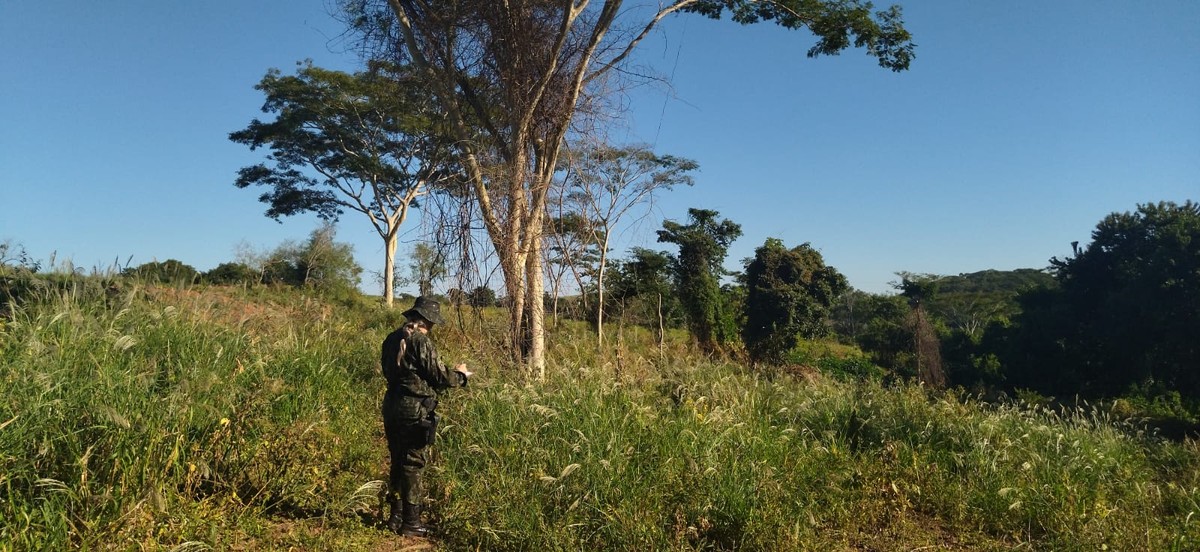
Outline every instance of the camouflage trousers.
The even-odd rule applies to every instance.
[[[426,430],[415,424],[413,420],[401,418],[395,415],[394,405],[385,397],[383,409],[384,426],[390,455],[390,463],[388,497],[389,501],[399,500],[406,504],[421,505],[425,497],[422,482],[422,475],[428,459],[428,447]]]

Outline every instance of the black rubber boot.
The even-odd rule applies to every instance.
[[[387,524],[388,529],[394,533],[398,534],[402,534],[403,524],[401,502],[398,498],[389,499],[390,511],[390,515]]]
[[[403,521],[401,527],[400,534],[409,537],[427,537],[429,532],[427,528],[421,523],[421,505],[415,504],[403,503]]]

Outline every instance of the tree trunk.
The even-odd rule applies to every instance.
[[[923,380],[922,361],[922,339],[921,332],[923,328],[922,323],[922,309],[919,299],[914,309],[916,320],[913,332],[916,355],[916,371],[918,378]]]
[[[559,323],[559,297],[561,292],[560,289],[560,285],[557,281],[554,286],[553,295],[553,323],[555,328],[557,328]]]
[[[545,323],[544,282],[542,278],[541,251],[541,239],[535,239],[530,242],[531,250],[527,258],[526,285],[528,296],[526,304],[528,310],[530,335],[527,362],[528,370],[531,375],[535,374],[541,380],[545,380]]]
[[[658,292],[657,297],[658,336],[659,361],[662,361],[664,357],[665,333],[665,326],[662,308],[662,294]]]
[[[384,284],[383,295],[385,304],[389,309],[394,305],[394,273],[395,257],[398,241],[397,233],[393,232],[385,237],[385,255]]]
[[[602,347],[604,340],[603,328],[604,312],[604,280],[607,257],[608,233],[607,227],[605,230],[605,236],[600,245],[601,250],[598,268],[597,281],[598,298],[597,299],[597,341],[598,347]]]
[[[559,301],[561,293],[561,280],[564,273],[560,272],[557,274],[552,274],[551,277],[552,309],[552,323],[554,328],[557,328],[559,323]]]
[[[513,267],[513,261],[511,257],[507,259],[502,257],[501,266],[505,281],[505,287],[509,302],[510,328],[510,340],[514,364],[519,366],[524,358],[525,324],[525,293],[524,276],[518,268]]]

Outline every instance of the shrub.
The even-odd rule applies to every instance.
[[[122,270],[122,276],[138,279],[146,282],[166,284],[193,284],[199,279],[199,272],[193,267],[174,259],[170,259],[163,262],[156,261],[142,264],[135,268]]]
[[[251,267],[242,263],[231,263],[227,262],[219,265],[211,270],[204,273],[203,278],[204,282],[217,285],[243,285],[260,283],[261,276],[259,272]]]

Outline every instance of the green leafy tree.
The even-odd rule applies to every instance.
[[[683,319],[680,304],[672,289],[672,256],[665,252],[635,247],[629,251],[628,258],[615,262],[613,269],[612,289],[611,300],[625,304],[623,314],[633,314],[632,322],[642,324],[657,323],[661,310],[661,317],[666,325],[675,326]]]
[[[685,225],[670,220],[664,221],[662,230],[657,231],[659,243],[675,243],[680,248],[672,266],[677,291],[685,313],[689,330],[703,349],[709,352],[719,352],[722,344],[734,338],[731,331],[733,314],[721,290],[721,277],[727,274],[723,266],[729,245],[741,235],[741,226],[728,220],[718,220],[718,211],[690,208],[689,223]]]
[[[898,295],[873,294],[854,290],[843,295],[832,310],[832,321],[836,331],[869,354],[873,362],[896,373],[914,375],[912,357],[911,307],[906,298]]]
[[[1022,296],[1023,313],[1014,319],[1012,327],[994,340],[1011,385],[1026,386],[1052,393],[1078,392],[1087,395],[1115,395],[1135,386],[1171,389],[1193,398],[1200,397],[1200,204],[1190,201],[1180,204],[1169,202],[1139,205],[1135,212],[1115,213],[1104,218],[1092,233],[1092,243],[1068,259],[1051,259],[1052,270],[1058,283],[1058,289],[1041,289]]]
[[[1034,288],[1057,285],[1047,270],[1017,269],[1012,271],[988,270],[965,274],[941,276],[900,273],[910,279],[936,281],[936,293],[920,293],[923,312],[920,318],[928,333],[935,335],[940,343],[941,363],[947,382],[982,391],[994,388],[1003,381],[1003,374],[994,350],[988,350],[989,332],[1004,332],[1012,318],[1021,312],[1020,294]],[[876,363],[900,374],[918,377],[914,331],[918,318],[909,297],[869,294],[855,289],[842,295],[833,309],[832,321],[839,338],[869,352]],[[910,296],[918,292],[909,281]],[[932,342],[928,341],[921,351],[932,348]]]
[[[194,283],[199,279],[200,273],[193,267],[174,259],[161,262],[156,261],[142,264],[137,267],[123,270],[122,275],[147,281],[167,284],[177,284],[181,283],[188,284]]]
[[[497,303],[497,296],[494,290],[486,286],[478,286],[467,294],[467,302],[470,306],[478,308],[487,307],[494,307]]]
[[[351,244],[335,242],[336,230],[331,224],[325,224],[312,232],[307,240],[302,243],[283,243],[267,256],[264,279],[265,283],[311,288],[326,294],[340,297],[354,294],[360,281],[362,269],[355,261]]]
[[[207,283],[219,285],[239,285],[259,283],[261,276],[259,271],[243,263],[226,262],[228,263],[223,263],[212,269],[204,273],[202,279]]]
[[[796,345],[800,337],[813,338],[829,333],[828,316],[834,301],[849,287],[846,278],[835,269],[826,265],[821,254],[806,243],[788,250],[780,239],[770,238],[755,253],[755,257],[746,264],[745,276],[747,293],[744,306],[745,324],[742,329],[743,341],[752,360],[756,362],[780,363]]]
[[[425,243],[418,243],[414,247],[410,260],[409,268],[412,280],[418,284],[419,295],[426,296],[433,295],[433,283],[447,275],[447,269],[444,256],[439,250]]]
[[[1055,280],[1047,270],[1017,269],[1012,271],[987,270],[966,274],[937,276],[937,292],[921,302],[925,312],[938,330],[942,366],[948,382],[980,391],[996,388],[1001,381],[1002,373],[997,356],[981,349],[987,327],[1003,328],[1021,310],[1017,298],[1021,292],[1040,286],[1055,286]]]
[[[235,183],[236,187],[262,186],[269,189],[258,199],[269,206],[265,214],[273,219],[311,211],[327,221],[336,221],[346,211],[358,212],[368,219],[385,244],[384,299],[389,306],[393,304],[395,263],[398,231],[419,198],[450,177],[448,146],[436,134],[440,114],[415,74],[402,67],[374,62],[368,71],[352,74],[302,64],[294,76],[283,76],[278,69],[271,69],[255,88],[267,95],[262,112],[277,115],[273,121],[254,120],[245,129],[229,134],[229,139],[254,149],[270,148],[269,162],[242,168]]]
[[[682,306],[672,287],[672,259],[668,253],[641,248],[632,248],[627,259],[618,261],[614,264],[610,298],[623,320],[657,329],[660,347],[664,344],[666,329],[680,326],[683,320]]]
[[[915,49],[896,6],[872,14],[872,3],[858,0],[675,0],[650,9],[633,9],[620,0],[597,2],[497,2],[493,0],[467,0],[456,2],[418,2],[398,0],[338,0],[347,21],[379,59],[404,59],[422,71],[449,118],[460,160],[468,176],[504,276],[510,307],[513,349],[518,360],[526,360],[530,373],[545,376],[545,337],[542,254],[547,196],[559,165],[558,159],[568,133],[605,100],[604,79],[621,74],[636,47],[668,15],[690,12],[718,20],[727,13],[741,24],[769,21],[789,29],[807,29],[818,37],[807,56],[833,55],[853,45],[864,49],[884,67],[897,72],[908,68]]]
[[[1045,270],[1017,269],[1011,271],[987,270],[973,273],[938,277],[938,292],[924,303],[927,311],[945,322],[952,330],[962,332],[977,340],[986,326],[994,321],[1008,320],[1020,311],[1016,298],[1018,294],[1034,287],[1055,285],[1055,279]]]

